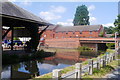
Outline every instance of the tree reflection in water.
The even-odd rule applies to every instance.
[[[27,61],[29,62],[24,62],[25,68],[28,72],[29,70],[30,75],[33,77],[39,76],[39,70],[37,65],[37,61]]]
[[[24,62],[17,64],[11,65],[11,79],[21,78],[25,79],[32,78],[38,76],[39,76],[39,70],[37,65],[37,61],[27,61],[29,62]],[[23,70],[24,69],[26,70]],[[24,71],[25,71],[25,72],[24,73]]]

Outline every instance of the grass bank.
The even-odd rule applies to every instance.
[[[106,78],[104,76],[114,70],[118,65],[118,61],[116,60],[109,63],[109,64],[104,67],[101,67],[100,71],[99,69],[98,71],[95,67],[93,70],[93,75],[90,75],[86,74],[82,77],[83,79],[84,80],[84,78],[88,78],[87,79],[89,78],[90,80],[94,80],[94,78]]]
[[[37,80],[41,79],[42,80],[50,80],[48,79],[52,78],[52,72],[47,74],[46,74],[35,78],[31,80]],[[67,67],[61,70],[62,75],[66,73],[75,69],[75,65],[71,65],[73,66]],[[106,71],[107,73],[113,69],[112,67],[108,66],[106,66],[105,70],[108,70]],[[88,64],[88,60],[87,60],[83,62],[82,63],[83,67],[84,66]],[[107,52],[112,53],[116,51],[109,49],[105,52]],[[108,64],[112,64],[113,67],[115,65],[116,68],[117,61],[112,62],[115,64],[110,63]],[[101,57],[105,55],[106,54],[102,54],[97,57]],[[94,61],[98,59],[96,58],[92,58]],[[95,68],[94,74],[96,72],[100,73],[98,71],[97,72]],[[102,70],[104,70],[103,68]],[[101,70],[101,72],[102,72],[102,71]],[[86,74],[86,76],[87,76],[87,75]],[[89,77],[89,76],[88,75],[88,77]]]

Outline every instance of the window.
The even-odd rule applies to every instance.
[[[68,34],[67,31],[66,34]]]
[[[75,34],[75,32],[72,33]]]
[[[92,34],[92,31],[90,31],[90,34]]]
[[[79,33],[82,34],[82,32]]]

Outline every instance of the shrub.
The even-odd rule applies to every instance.
[[[85,46],[80,46],[82,47],[78,47],[78,50],[92,50],[90,48]]]
[[[109,49],[114,48],[115,48],[115,43],[106,43],[106,45]]]

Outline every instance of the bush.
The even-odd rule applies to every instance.
[[[92,50],[90,48],[85,46],[80,46],[82,47],[78,47],[78,50]]]
[[[106,43],[106,46],[110,49],[115,48],[115,43]]]

